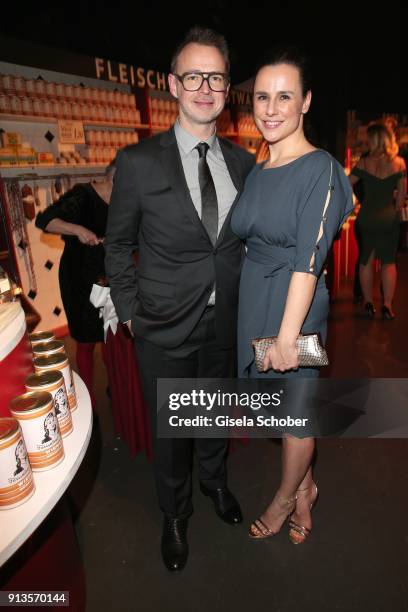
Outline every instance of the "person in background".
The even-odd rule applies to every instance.
[[[103,320],[99,317],[99,310],[90,303],[90,297],[92,286],[99,278],[104,276],[104,249],[103,242],[105,236],[109,203],[115,170],[114,161],[108,167],[102,180],[89,183],[78,183],[56,202],[37,215],[36,226],[44,231],[62,235],[65,244],[59,266],[59,280],[61,296],[71,337],[77,342],[76,357],[79,372],[87,387],[90,394],[93,408],[95,409],[96,403],[93,389],[94,351],[97,342],[102,342],[102,350],[104,350]]]
[[[343,222],[353,208],[351,188],[340,164],[325,151],[314,147],[304,135],[304,115],[308,112],[312,98],[308,62],[296,48],[277,48],[257,72],[254,87],[254,119],[269,147],[269,158],[265,163],[257,165],[248,176],[243,193],[232,215],[232,229],[246,244],[247,249],[240,282],[238,327],[238,373],[241,378],[274,379],[296,379],[301,389],[302,379],[316,378],[319,374],[318,368],[300,368],[296,343],[299,333],[320,333],[324,343],[329,309],[329,297],[322,271],[330,247]],[[267,509],[250,525],[249,536],[258,540],[276,535],[290,515],[289,538],[295,544],[303,543],[312,530],[311,509],[317,498],[318,490],[312,476],[312,462],[316,443],[310,432],[283,431],[282,450],[282,475],[279,487]],[[259,372],[255,365],[252,339],[275,336],[277,340],[266,352],[263,372]],[[303,393],[300,403],[306,414],[310,407]]]
[[[395,318],[392,305],[396,287],[397,273],[395,261],[399,237],[399,225],[398,212],[404,204],[406,195],[406,166],[404,160],[398,156],[398,146],[394,136],[383,123],[374,123],[367,128],[369,150],[367,155],[363,156],[352,170],[349,178],[352,185],[361,180],[364,196],[358,219],[361,242],[359,261],[360,280],[365,303],[364,307],[367,317],[374,318],[376,310],[373,301],[373,262],[375,258],[381,260],[382,299],[383,297],[382,313],[383,319],[390,320]]]

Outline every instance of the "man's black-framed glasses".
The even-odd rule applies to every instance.
[[[174,75],[181,83],[183,87],[186,91],[198,91],[202,86],[204,81],[207,81],[209,88],[215,92],[223,92],[227,90],[230,80],[228,74],[213,72],[205,73],[198,71],[188,72],[181,75],[175,74]]]

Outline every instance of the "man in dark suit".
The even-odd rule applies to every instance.
[[[110,205],[106,241],[106,268],[110,283],[112,298],[121,321],[127,323],[135,337],[136,351],[140,365],[145,396],[150,408],[155,432],[157,378],[232,377],[235,372],[235,354],[238,288],[243,246],[230,229],[230,215],[254,160],[245,150],[216,135],[216,120],[222,111],[229,88],[229,70],[228,49],[224,38],[211,30],[193,28],[175,52],[169,77],[170,90],[179,103],[179,117],[174,127],[167,132],[126,148],[118,155],[116,176]],[[162,552],[164,563],[170,571],[181,570],[187,561],[188,547],[186,534],[188,519],[191,513],[193,439],[159,439],[154,435],[155,476],[160,507],[164,514]],[[228,524],[242,522],[240,507],[227,486],[225,461],[228,443],[220,439],[195,439],[194,444],[198,457],[201,492],[213,499],[217,515]],[[138,269],[134,264],[133,253],[137,249],[139,254]]]

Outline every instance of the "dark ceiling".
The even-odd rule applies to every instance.
[[[139,4],[118,0],[111,2],[53,3],[31,3],[27,8],[17,4],[1,9],[0,34],[38,43],[163,71],[168,71],[170,55],[188,28],[197,23],[215,28],[226,36],[230,45],[233,84],[240,83],[251,76],[259,56],[276,42],[289,42],[302,46],[311,54],[315,68],[315,89],[326,98],[326,103],[340,97],[343,107],[386,112],[408,113],[406,78],[406,59],[403,12],[404,2],[393,2],[388,13],[383,10],[380,16],[372,12],[373,3],[340,3],[310,1],[299,6],[295,3],[278,1],[248,3],[246,7],[236,9],[237,3],[220,0],[199,0],[187,8],[182,4],[152,0]]]

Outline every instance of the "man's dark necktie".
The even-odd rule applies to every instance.
[[[218,205],[216,192],[214,183],[207,161],[206,156],[209,146],[206,142],[200,142],[196,147],[199,153],[198,173],[201,196],[202,209],[201,220],[211,240],[212,244],[216,243],[218,231]]]

